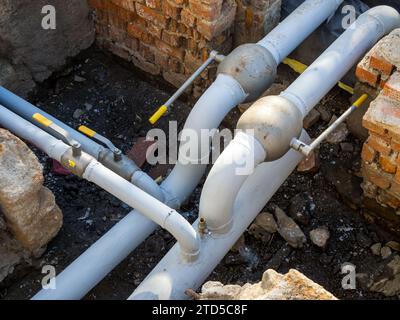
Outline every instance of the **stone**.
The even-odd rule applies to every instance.
[[[263,228],[256,223],[254,223],[250,226],[249,230],[249,234],[255,237],[255,238],[264,242],[269,242],[272,236],[271,233],[268,232]]]
[[[388,247],[384,246],[385,247],[382,247],[381,252],[381,256],[384,260],[385,259],[389,258],[392,254],[392,250]]]
[[[330,237],[330,233],[328,229],[324,227],[325,228],[319,228],[315,229],[310,232],[310,238],[312,242],[312,243],[321,248],[325,248],[327,245],[328,241]]]
[[[345,142],[344,143],[340,143],[340,147],[343,152],[347,152],[350,153],[354,152],[354,147],[351,143]]]
[[[50,77],[53,72],[58,70],[66,64],[68,58],[76,55],[81,51],[91,46],[94,41],[95,32],[88,5],[86,1],[76,0],[67,1],[59,0],[52,0],[50,4],[57,8],[56,29],[52,30],[41,28],[42,20],[45,16],[41,13],[44,6],[50,3],[45,0],[30,1],[26,0],[15,0],[11,1],[2,1],[0,5],[0,52],[9,67],[7,72],[9,76],[0,78],[1,84],[21,95],[26,96],[28,92],[32,90],[36,82],[41,82]]]
[[[76,75],[74,77],[74,81],[79,83],[84,82],[87,80],[83,77]]]
[[[224,286],[221,282],[207,282],[203,287],[201,293],[198,298],[201,300],[336,300],[338,299],[321,286],[311,280],[297,270],[292,269],[285,275],[280,274],[270,268],[264,274],[261,282],[254,284],[247,283],[243,286],[233,285]]]
[[[85,114],[85,111],[81,109],[79,109],[79,108],[75,110],[73,114],[73,118],[75,119],[79,119],[81,116]]]
[[[43,177],[41,167],[37,159],[30,149],[19,139],[4,129],[0,129],[0,176],[0,207],[11,232],[24,248],[31,252],[39,249],[46,245],[60,230],[62,223],[62,214],[55,202],[54,196],[47,188],[43,187]]]
[[[369,291],[380,293],[388,297],[394,297],[400,295],[400,256],[395,255],[386,266],[381,274],[377,275],[369,287]]]
[[[395,251],[400,252],[400,243],[395,241],[389,241],[385,246],[390,248],[391,249]]]
[[[307,225],[310,223],[312,211],[315,209],[315,205],[311,196],[307,192],[299,193],[290,200],[289,212],[289,216],[294,219],[298,223],[303,225]]]
[[[312,109],[304,119],[303,124],[304,128],[307,129],[311,128],[311,127],[319,121],[321,117],[321,115],[316,109]]]
[[[274,233],[276,233],[278,228],[277,224],[272,214],[271,213],[263,212],[256,217],[255,223],[266,231],[273,234]]]
[[[333,132],[327,137],[326,141],[332,144],[337,144],[342,142],[346,139],[349,134],[349,131],[345,122],[343,122],[336,128],[334,132]],[[337,117],[335,116],[333,116],[330,123],[329,122],[329,126],[334,123],[337,119]]]
[[[382,245],[381,243],[377,243],[371,246],[371,252],[376,256],[380,256],[381,254]]]
[[[320,105],[316,107],[316,109],[319,113],[321,117],[321,119],[325,122],[329,122],[332,117],[332,113],[329,111],[325,105]]]
[[[288,242],[288,244],[294,248],[302,248],[307,241],[306,237],[303,232],[293,219],[287,216],[283,210],[276,206],[275,211],[275,216],[277,220],[279,234]]]
[[[297,171],[301,173],[314,173],[318,171],[319,169],[320,164],[319,153],[316,149],[310,155],[301,161],[297,168]]]
[[[237,253],[235,252],[239,252],[241,248],[245,246],[245,238],[243,234],[236,242],[232,248],[231,247],[231,251]]]

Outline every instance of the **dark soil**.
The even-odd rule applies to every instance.
[[[260,281],[263,272],[270,267],[284,273],[294,267],[342,299],[384,298],[360,288],[354,291],[347,291],[341,288],[341,264],[351,262],[362,270],[372,269],[381,262],[381,258],[373,256],[369,248],[373,243],[393,240],[390,236],[375,226],[367,224],[361,217],[356,206],[348,206],[328,177],[339,170],[352,177],[359,171],[361,142],[349,135],[348,141],[354,146],[354,152],[342,152],[337,145],[324,144],[320,151],[321,169],[314,174],[293,173],[269,203],[265,210],[271,210],[276,204],[287,212],[294,196],[305,192],[307,196],[307,213],[310,218],[310,224],[301,226],[306,235],[316,227],[327,226],[332,234],[325,252],[309,243],[301,250],[290,249],[278,234],[268,243],[263,243],[245,232],[246,246],[245,254],[230,252],[210,276],[209,280],[238,284]],[[114,58],[107,56],[94,48],[81,55],[65,70],[44,84],[32,101],[44,110],[75,128],[81,124],[85,124],[108,137],[127,154],[138,138],[144,137],[151,127],[147,120],[154,110],[164,102],[171,93],[168,88],[143,81],[142,75]],[[42,277],[40,266],[51,263],[60,272],[129,212],[130,208],[94,185],[73,176],[60,176],[51,172],[51,160],[35,149],[44,168],[47,186],[55,193],[57,202],[64,214],[64,225],[57,237],[48,245],[48,250],[22,278],[9,287],[0,291],[0,295],[5,299],[28,299],[39,290]],[[166,231],[158,230],[87,295],[86,299],[126,299],[174,244],[173,238]],[[349,95],[335,88],[321,103],[338,115],[349,105]],[[168,120],[177,120],[181,127],[190,111],[189,103],[177,102],[169,116],[160,121],[159,127],[167,130]],[[197,215],[196,209],[201,190],[201,185],[180,212],[189,212],[192,219]],[[286,67],[281,66],[278,81],[293,81],[297,76]],[[224,122],[223,127],[233,128],[240,114],[236,109]],[[73,115],[77,108],[85,110],[85,103],[93,107],[77,120]],[[319,122],[310,130],[313,137],[322,131],[327,123]],[[85,78],[84,82],[73,81],[75,74]],[[356,191],[361,181],[355,178],[354,183]],[[152,169],[148,164],[144,169],[148,171]]]

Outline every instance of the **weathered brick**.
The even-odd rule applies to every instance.
[[[370,68],[369,63],[370,59],[367,55],[358,65],[356,69],[356,76],[358,80],[364,83],[366,83],[374,87],[376,87],[378,84],[380,80],[380,76],[378,72]]]
[[[373,134],[368,138],[367,143],[369,147],[370,147],[381,154],[385,156],[388,156],[391,152],[391,148],[390,143],[389,143],[377,135]]]
[[[393,155],[388,156],[380,155],[379,160],[380,167],[381,167],[383,171],[393,174],[395,174],[397,170],[397,164],[396,162],[398,154],[396,153],[391,154]]]
[[[366,162],[371,163],[375,160],[377,153],[376,151],[367,144],[364,144],[362,151],[362,159]]]
[[[396,71],[385,84],[383,91],[383,94],[388,97],[395,100],[400,102],[400,71]]]
[[[144,5],[137,3],[136,4],[136,11],[139,16],[145,19],[150,21],[155,24],[163,28],[166,28],[168,20],[167,19],[164,15]]]
[[[391,183],[393,179],[393,175],[385,172],[378,168],[378,166],[374,163],[370,164],[364,164],[363,167],[363,174],[367,179],[369,181],[373,183],[377,186],[382,189],[388,189],[391,185]]]

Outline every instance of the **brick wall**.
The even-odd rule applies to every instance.
[[[265,30],[270,30],[279,22],[280,14],[281,0],[88,0],[91,7],[95,9],[97,24],[97,41],[100,46],[129,61],[147,73],[163,77],[167,81],[177,87],[181,85],[202,63],[212,49],[225,54],[230,52],[234,46],[249,41],[257,41],[263,37]],[[192,89],[195,97],[199,96],[203,90],[212,82],[216,73],[216,66],[211,66],[196,82]]]
[[[369,87],[375,88],[376,99],[371,104],[363,119],[363,126],[369,131],[369,136],[364,145],[362,153],[364,182],[363,187],[366,196],[377,200],[381,205],[395,209],[399,215],[400,203],[400,29],[397,29],[378,43],[364,58],[357,67],[356,75],[360,82]]]

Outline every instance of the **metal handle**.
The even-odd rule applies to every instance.
[[[316,139],[315,139],[311,145],[309,145],[297,139],[298,138],[293,138],[291,142],[291,148],[301,153],[307,157],[327,138],[330,134],[336,130],[338,126],[342,123],[357,109],[363,106],[363,105],[369,97],[368,94],[363,94],[350,108],[329,127]]]
[[[114,155],[114,160],[118,162],[122,160],[122,151],[115,146],[109,139],[99,134],[93,130],[83,125],[81,125],[78,129],[79,131],[83,133],[89,137],[94,139],[102,143],[108,147],[112,151]]]
[[[82,152],[81,144],[77,141],[73,139],[67,131],[56,124],[52,121],[46,118],[46,117],[39,113],[35,113],[32,117],[33,119],[45,127],[50,129],[53,133],[53,135],[57,136],[61,139],[66,143],[72,147],[73,152],[73,156],[76,157],[80,156]]]
[[[217,51],[212,51],[209,57],[192,75],[175,93],[167,102],[163,105],[150,117],[149,122],[153,125],[157,123],[161,117],[165,115],[168,111],[169,107],[177,100],[202,72],[214,61],[221,62],[224,58],[224,56],[219,54]]]

